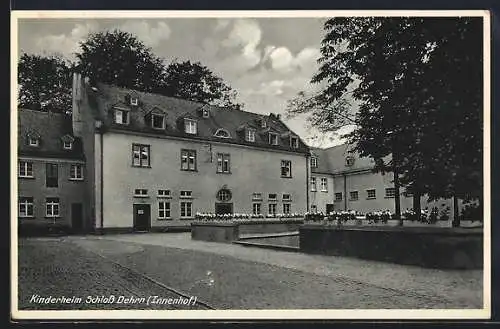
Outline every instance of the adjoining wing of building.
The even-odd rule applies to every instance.
[[[346,209],[364,211],[394,209],[392,178],[390,174],[383,175],[371,173],[373,162],[347,152],[347,144],[325,149],[310,148],[274,114],[264,115],[205,104],[101,84],[92,85],[78,74],[74,74],[72,115],[19,109],[18,149],[19,223],[23,225],[60,225],[70,227],[75,231],[154,230],[170,227],[187,227],[197,212],[204,213],[285,214],[289,213],[322,212]],[[402,210],[411,207],[411,197],[402,197]]]

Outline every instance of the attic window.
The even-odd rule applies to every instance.
[[[39,145],[39,138],[36,136],[28,136],[28,144],[29,146],[38,147]]]
[[[261,126],[261,128],[266,128],[267,127],[267,123],[266,120],[262,119],[260,122]]]
[[[278,145],[278,134],[273,133],[269,133],[269,144],[274,145]]]
[[[254,129],[248,128],[250,129],[246,129],[245,137],[246,141],[251,142],[255,142],[255,129]]]
[[[296,137],[291,137],[290,140],[290,146],[293,148],[297,149],[299,146],[298,142],[298,138]]]
[[[203,109],[202,112],[202,117],[205,118],[209,118],[209,110],[207,109]]]
[[[138,98],[136,97],[130,97],[130,105],[135,106],[139,105],[138,104]]]
[[[72,141],[66,140],[64,141],[63,142],[63,148],[67,150],[71,150],[73,145]]]
[[[189,119],[184,119],[185,125],[185,132],[189,134],[196,134],[197,132],[197,123],[195,120]]]
[[[129,122],[129,111],[122,109],[114,109],[114,122],[117,124],[127,125]]]
[[[224,138],[229,138],[231,137],[229,132],[226,130],[222,128],[221,128],[217,130],[214,135],[217,137]]]
[[[317,168],[318,166],[317,157],[313,156],[312,158],[311,156],[311,167],[313,168]]]
[[[161,114],[152,114],[151,117],[151,122],[152,128],[157,129],[165,129],[165,116]]]
[[[350,156],[347,156],[345,161],[345,165],[349,167],[354,165],[354,157]]]

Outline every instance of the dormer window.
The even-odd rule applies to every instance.
[[[273,133],[269,133],[269,144],[274,145],[278,145],[278,134]]]
[[[153,129],[165,129],[165,116],[161,114],[151,114],[151,125]]]
[[[267,123],[266,120],[262,119],[260,123],[261,124],[261,128],[266,128],[267,127]]]
[[[311,160],[311,167],[313,168],[317,168],[318,166],[317,157],[313,156],[312,155],[310,162]]]
[[[39,138],[32,136],[28,136],[28,145],[34,147],[38,147],[39,145]]]
[[[345,161],[345,165],[349,167],[354,165],[354,161],[355,161],[354,157],[350,156],[347,156]]]
[[[189,134],[196,134],[197,132],[197,123],[195,120],[189,119],[184,119],[185,127],[185,132]]]
[[[290,146],[295,149],[297,149],[299,147],[298,138],[296,137],[290,137]]]
[[[139,105],[138,104],[138,98],[136,97],[131,96],[130,99],[130,105],[135,106]]]
[[[249,129],[251,128],[247,129],[246,130],[245,137],[246,141],[251,142],[255,142],[255,129]]]
[[[205,118],[209,118],[209,114],[210,114],[208,109],[203,109],[202,112],[202,117]]]
[[[229,132],[226,130],[222,128],[218,129],[214,135],[217,137],[222,138],[229,138],[231,137]]]
[[[73,143],[70,141],[64,141],[63,144],[63,148],[67,150],[71,150],[72,149]]]
[[[120,124],[125,125],[129,124],[129,111],[124,109],[114,109],[114,121],[116,124]]]

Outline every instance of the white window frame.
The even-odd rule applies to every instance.
[[[33,166],[33,162],[29,161],[20,160],[19,162],[18,173],[18,177],[23,178],[34,178]]]
[[[189,200],[184,200],[180,202],[180,210],[179,214],[181,219],[189,219],[193,218],[193,202]]]
[[[184,129],[185,133],[190,134],[197,134],[197,121],[192,119],[186,119],[188,118],[184,119]]]
[[[252,202],[252,211],[253,215],[261,215],[262,213],[262,203],[258,202],[254,202],[253,204]]]
[[[323,176],[320,180],[321,190],[323,192],[328,192],[328,179],[324,177]]]
[[[256,130],[254,129],[249,128],[247,129],[246,130],[246,135],[245,133],[246,139],[246,141],[251,142],[255,142],[255,136]]]
[[[271,133],[270,131],[269,136],[269,144],[272,145],[277,145],[279,144],[278,139],[279,138],[278,134],[274,133]],[[272,137],[274,137],[274,141],[273,139]]]
[[[30,136],[28,138],[28,145],[34,147],[38,147],[39,145],[39,138]]]
[[[148,190],[149,189],[138,188],[136,189],[134,189],[134,197],[140,197],[145,198],[149,197]]]
[[[59,198],[46,198],[46,215],[45,217],[55,218],[60,217],[60,202]],[[57,200],[57,202],[55,201],[53,200]]]
[[[186,149],[181,149],[181,170],[186,171],[196,171],[197,169],[196,150]]]
[[[230,154],[226,153],[217,153],[217,173],[231,173],[231,167],[230,158]]]
[[[336,192],[334,196],[334,201],[338,202],[343,201],[343,193],[341,192]],[[337,196],[339,196],[340,194],[340,198],[337,198]]]
[[[291,201],[291,194],[285,193],[286,194],[282,194],[282,199],[285,203],[285,201],[287,202]]]
[[[133,143],[132,146],[132,166],[135,167],[150,167],[151,163],[150,161],[151,149],[150,145]],[[143,155],[147,156],[145,157],[147,158],[143,159]],[[136,162],[137,158],[139,160]]]
[[[316,156],[312,156],[310,161],[311,163],[311,168],[317,168],[318,166],[318,161],[316,160],[318,160]]]
[[[291,212],[291,203],[283,203],[283,212],[281,213],[286,214],[290,214]]]
[[[158,219],[162,220],[167,219],[171,219],[171,205],[170,201],[158,201]]]
[[[256,192],[255,191],[252,195],[252,200],[263,200],[262,197],[262,193]]]
[[[171,196],[171,191],[169,190],[163,189],[159,189],[158,192],[157,196],[161,198],[170,198]]]
[[[290,146],[295,149],[297,149],[299,146],[298,137],[292,136],[290,138]]]
[[[310,182],[311,191],[317,191],[317,181],[316,177],[311,177]]]
[[[267,126],[267,121],[264,119],[262,119],[260,123],[261,128],[266,128]]]
[[[269,193],[268,196],[268,200],[271,201],[277,201],[277,194],[273,193]],[[271,196],[275,195],[274,196],[274,197]]]
[[[63,148],[67,150],[71,150],[73,148],[73,144],[72,141],[63,141]]]
[[[269,203],[268,206],[268,214],[271,215],[276,215],[277,211],[277,203]],[[274,211],[271,211],[272,210]]]
[[[291,160],[281,160],[281,177],[286,178],[291,178],[292,176],[292,164]],[[283,172],[284,169],[287,169],[288,172],[284,175]]]
[[[76,180],[80,181],[84,179],[83,169],[83,165],[81,164],[71,164],[70,167],[70,180]]]
[[[396,191],[394,187],[387,187],[389,188],[385,188],[385,198],[394,198],[396,193]]]
[[[358,201],[359,199],[359,191],[355,190],[357,191],[350,191],[349,194],[349,200],[352,201]],[[352,197],[355,195],[356,195],[356,198]]]
[[[18,204],[18,217],[25,218],[33,218],[34,216],[34,198],[32,197],[19,197]],[[22,211],[21,207],[24,207],[24,211]]]
[[[207,109],[202,109],[202,117],[205,118],[209,118],[210,114],[210,111]]]
[[[151,115],[151,127],[154,129],[162,130],[165,129],[165,115],[161,114],[153,113]],[[161,127],[155,126],[155,117],[160,118],[161,118]]]
[[[130,120],[130,118],[129,111],[124,109],[116,109],[115,107],[114,112],[114,123],[122,125],[128,125]],[[120,122],[118,119],[118,113],[120,113]]]
[[[192,197],[192,191],[190,190],[182,190],[181,189],[179,198],[187,199],[191,199]]]
[[[214,136],[220,138],[231,138],[231,134],[226,129],[220,128],[215,132]],[[222,132],[225,135],[221,135]]]
[[[130,105],[135,106],[139,105],[138,104],[138,98],[136,97],[130,97]]]

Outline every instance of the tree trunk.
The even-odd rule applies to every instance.
[[[420,221],[421,213],[421,195],[420,191],[413,191],[413,210],[415,213],[415,217],[416,221]]]
[[[458,199],[454,194],[453,199],[453,214],[452,227],[458,227],[460,226],[460,222],[458,206]]]
[[[403,220],[401,216],[400,194],[400,192],[399,173],[396,165],[395,165],[393,170],[394,178],[395,198],[395,219],[399,221],[398,222],[399,226],[403,226]]]

